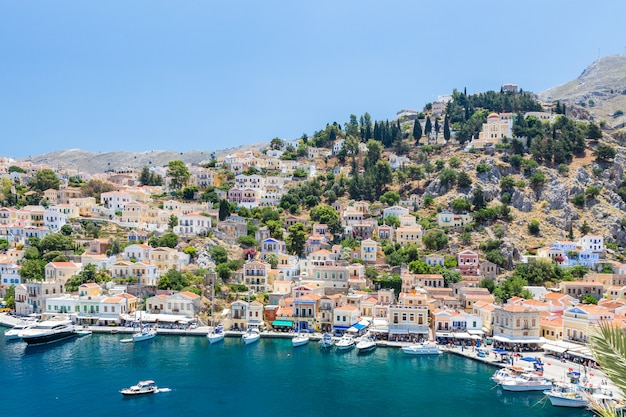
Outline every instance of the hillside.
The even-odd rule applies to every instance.
[[[556,87],[551,88],[539,94],[539,98],[546,103],[558,100],[570,106],[579,107],[574,110],[582,114],[587,113],[598,122],[602,120],[606,121],[607,125],[613,127],[624,127],[626,117],[613,117],[616,111],[626,111],[626,54],[619,54],[600,58],[587,67],[576,79]]]
[[[154,150],[139,152],[116,151],[112,152],[94,152],[77,149],[62,150],[35,156],[25,159],[36,164],[42,164],[54,167],[72,169],[91,174],[128,167],[140,169],[146,166],[163,166],[172,160],[180,159],[189,164],[197,164],[210,161],[212,153],[217,157],[222,157],[228,154],[252,150],[257,151],[268,144],[256,143],[232,148],[213,151],[201,151],[179,152],[168,150]]]

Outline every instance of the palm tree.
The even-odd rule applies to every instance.
[[[598,363],[608,377],[622,394],[626,393],[626,334],[622,328],[606,323],[601,323],[598,327],[597,332],[591,335],[591,343],[590,347]],[[612,417],[623,416],[622,412],[611,408],[591,400],[591,404],[595,413],[603,417]]]

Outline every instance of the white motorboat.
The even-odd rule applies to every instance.
[[[437,355],[441,353],[438,345],[433,342],[426,342],[422,343],[414,343],[410,345],[404,346],[402,348],[402,352],[413,355]]]
[[[356,344],[356,348],[359,353],[363,353],[372,351],[376,349],[376,341],[373,337],[369,336],[365,336]]]
[[[243,341],[246,345],[254,343],[254,342],[258,342],[260,338],[260,333],[258,329],[256,328],[251,327],[242,335],[242,339]]]
[[[292,345],[293,347],[297,347],[305,345],[309,342],[309,335],[304,333],[298,333],[290,340],[292,341]]]
[[[224,326],[221,324],[219,324],[211,330],[212,331],[207,334],[208,341],[209,339],[210,344],[216,343],[224,340],[225,333],[224,332]]]
[[[581,408],[589,406],[589,400],[580,387],[574,384],[568,383],[561,383],[555,385],[553,388],[544,392],[553,406],[575,408]]]
[[[349,350],[355,347],[356,343],[354,339],[354,337],[348,335],[344,335],[335,343],[335,347],[339,350]]]
[[[321,348],[330,348],[335,344],[335,340],[331,334],[329,333],[324,333],[321,338],[318,342]]]
[[[35,325],[25,329],[21,333],[21,337],[28,345],[40,345],[59,341],[75,337],[74,326],[71,320],[63,317],[55,317],[48,320],[36,323]]]
[[[133,334],[132,337],[133,342],[138,342],[150,340],[155,338],[157,334],[157,330],[148,325],[144,325],[141,329],[141,330]]]
[[[32,327],[37,323],[34,321],[24,321],[17,324],[8,330],[4,334],[5,340],[9,341],[10,340],[17,340],[21,339],[21,333],[26,329]]]
[[[83,337],[88,336],[92,334],[92,331],[88,329],[79,329],[81,330],[76,330],[75,332],[78,337]]]
[[[505,378],[508,378],[523,375],[521,374],[525,373],[529,371],[525,368],[513,365],[498,369],[492,376],[491,379],[499,385]]]
[[[158,392],[158,388],[153,380],[146,380],[144,381],[140,381],[135,385],[131,386],[131,387],[120,390],[120,393],[125,396],[133,396],[149,394],[153,394]]]
[[[518,376],[504,378],[500,383],[503,390],[510,391],[515,391],[519,392],[526,391],[543,391],[552,388],[553,384],[550,380],[531,372],[527,372]]]

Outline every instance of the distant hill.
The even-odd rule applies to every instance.
[[[44,164],[53,167],[77,169],[78,171],[92,174],[120,168],[130,167],[140,169],[146,166],[165,166],[169,161],[179,159],[191,164],[197,164],[210,161],[212,153],[217,157],[237,152],[242,152],[250,150],[258,150],[268,145],[267,143],[257,143],[215,151],[201,151],[179,152],[168,150],[155,150],[140,152],[117,151],[113,152],[94,152],[77,149],[62,150],[35,156],[23,159],[38,164]]]
[[[581,107],[598,122],[604,119],[609,127],[623,127],[626,120],[625,116],[613,117],[616,111],[626,112],[626,54],[619,54],[600,58],[587,67],[578,78],[556,87],[551,88],[539,94],[540,100],[547,102],[559,100],[563,103]]]

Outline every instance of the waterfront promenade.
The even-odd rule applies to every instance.
[[[604,381],[608,382],[607,388],[611,389],[615,395],[621,397],[621,394],[601,370],[587,367],[570,361],[563,362],[551,354],[544,352],[525,352],[524,357],[538,358],[544,365],[543,375],[547,378],[554,381],[567,381],[566,373],[570,370],[579,371],[582,377],[587,377],[588,382],[594,385],[599,385]],[[465,349],[458,346],[448,346],[442,345],[441,348],[443,352],[464,357],[476,361],[482,362],[495,368],[508,366],[499,354],[494,354],[489,348],[487,357],[482,358],[477,356],[476,350],[471,347]],[[156,329],[159,335],[205,337],[211,329],[209,326],[200,326],[194,328],[178,329],[160,328]],[[115,326],[88,326],[87,328],[95,333],[106,334],[131,334],[137,330],[131,327]],[[293,337],[295,333],[283,332],[265,331],[261,333],[261,338],[274,338],[289,339]],[[2,313],[0,317],[0,326],[11,327],[19,322],[19,318]],[[409,342],[378,341],[377,346],[397,349],[409,344]],[[533,364],[518,357],[514,360],[514,364],[529,370],[533,370]],[[242,331],[226,331],[224,336],[233,338],[242,336]],[[319,333],[312,333],[309,338],[313,342],[317,341],[323,336]]]

